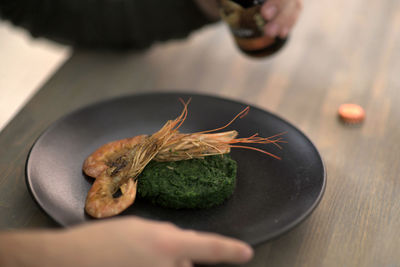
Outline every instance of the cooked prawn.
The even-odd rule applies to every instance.
[[[226,125],[216,129],[188,134],[181,134],[178,130],[186,118],[189,101],[185,103],[181,100],[184,106],[182,113],[174,120],[169,121],[157,132],[150,136],[141,135],[116,141],[103,145],[87,158],[83,165],[83,171],[88,175],[96,179],[87,196],[85,209],[87,213],[94,217],[99,218],[113,216],[120,213],[133,203],[136,195],[137,179],[145,167],[151,160],[162,161],[176,161],[213,155],[229,153],[231,148],[240,148],[253,149],[279,159],[279,157],[261,149],[238,144],[254,143],[263,144],[271,143],[279,147],[283,141],[280,134],[266,138],[260,137],[256,134],[246,138],[237,138],[237,131],[215,132],[226,128],[239,117],[241,118],[247,114],[249,106],[238,114]],[[114,195],[120,188],[122,195],[114,199]]]
[[[116,141],[102,147],[90,156],[90,160],[85,160],[84,167],[84,172],[94,176],[96,179],[89,191],[86,200],[85,209],[88,214],[96,218],[109,217],[120,213],[133,203],[136,193],[137,178],[146,166],[156,155],[166,143],[175,134],[187,115],[187,105],[186,105],[180,116],[174,120],[169,121],[157,132],[149,136],[140,136],[120,142]],[[118,199],[113,196],[120,187],[122,195]],[[103,166],[109,166],[107,169]],[[111,150],[116,148],[118,150]]]

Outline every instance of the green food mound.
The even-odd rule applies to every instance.
[[[159,162],[151,161],[138,178],[138,193],[140,197],[148,200],[155,204],[165,207],[178,209],[187,208],[208,208],[220,204],[232,194],[235,188],[237,164],[228,154],[223,155],[208,156],[203,159],[194,159],[172,162]]]

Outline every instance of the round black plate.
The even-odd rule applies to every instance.
[[[254,245],[277,236],[294,227],[309,215],[317,205],[323,194],[326,180],[325,169],[321,158],[316,148],[305,135],[289,123],[270,113],[252,106],[247,116],[234,122],[227,130],[234,129],[239,130],[239,137],[245,137],[257,133],[265,137],[284,132],[286,142],[281,150],[273,145],[258,146],[283,158],[278,160],[253,150],[233,149],[232,156],[238,163],[237,187],[232,197],[219,207],[203,210],[175,210],[158,207],[139,199],[121,215],[135,215],[146,218],[173,222],[180,227],[219,233],[241,239]],[[181,128],[181,132],[193,132],[220,127],[228,122],[247,105],[233,101],[210,96],[180,93],[155,93],[123,97],[95,104],[79,110],[57,121],[41,135],[31,149],[26,166],[27,184],[34,198],[47,214],[63,226],[70,226],[92,219],[84,213],[84,205],[87,192],[93,181],[82,173],[82,164],[86,157],[101,145],[110,141],[142,134],[150,134],[156,132],[167,120],[176,118],[182,110],[182,105],[178,99],[192,97],[187,118]]]

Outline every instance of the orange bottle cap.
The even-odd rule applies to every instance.
[[[364,109],[360,106],[356,104],[347,103],[349,104],[344,104],[340,105],[338,112],[340,117],[344,122],[354,124],[360,123],[364,120],[365,116],[365,114]]]

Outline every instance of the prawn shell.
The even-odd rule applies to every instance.
[[[103,218],[115,216],[132,205],[135,200],[136,196],[137,188],[137,181],[130,179],[125,183],[120,186],[122,194],[119,198],[113,198],[112,194],[110,189],[113,185],[112,179],[106,175],[106,172],[102,172],[104,173],[96,179],[88,193],[86,200],[85,207],[85,211],[91,216],[95,218]]]
[[[92,178],[96,178],[100,176],[103,172],[107,170],[109,166],[107,164],[108,159],[114,155],[122,150],[126,149],[130,149],[139,143],[143,141],[146,137],[146,135],[137,135],[139,136],[132,137],[110,142],[101,146],[97,150],[87,157],[83,164],[82,168],[84,173]]]

